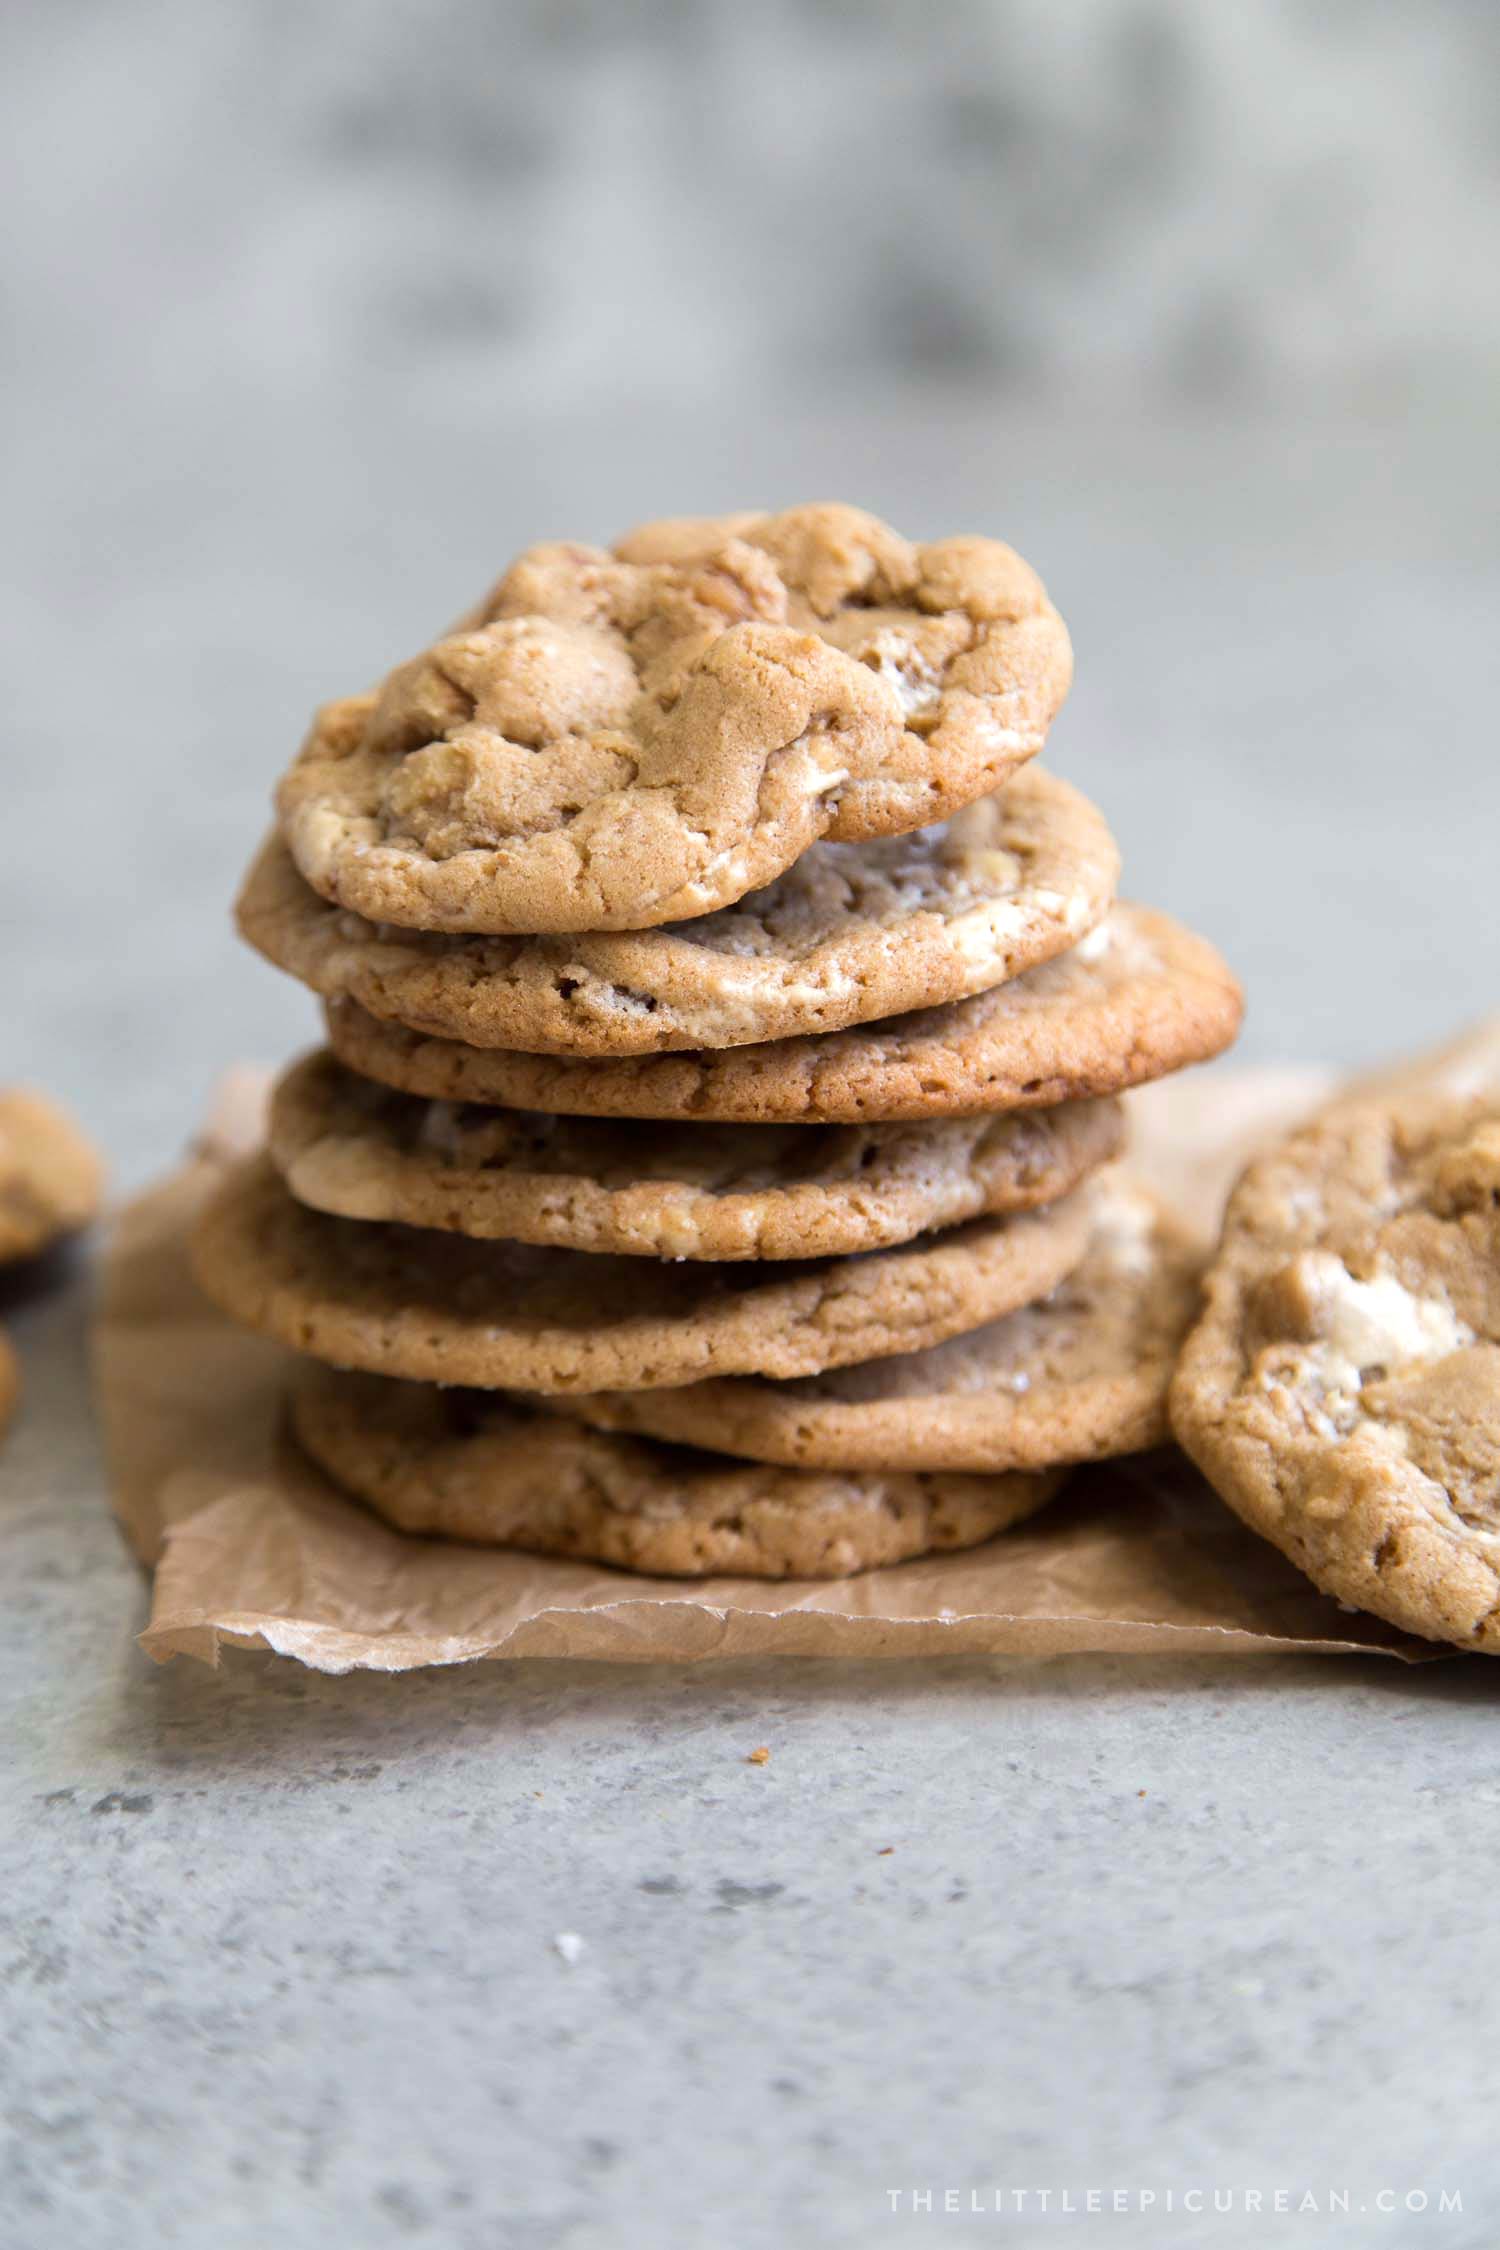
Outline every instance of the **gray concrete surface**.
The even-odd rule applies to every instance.
[[[648,1671],[497,1666],[407,1679],[322,1681],[272,1659],[154,1672],[134,1647],[145,1593],[108,1520],[84,1390],[85,1264],[8,1303],[27,1359],[28,1403],[0,1462],[5,1727],[0,1762],[0,2242],[9,2250],[451,2245],[457,2250],[1027,2242],[1489,2245],[1496,2237],[1493,1863],[1500,1841],[1497,1667],[1093,1663]],[[1248,979],[1247,1054],[1364,1062],[1496,1005],[1494,631],[1500,571],[1492,429],[1050,424],[949,392],[820,411],[566,416],[489,430],[475,401],[442,408],[374,388],[337,418],[271,398],[189,397],[171,432],[135,415],[38,436],[13,473],[5,552],[4,1066],[70,1094],[129,1183],[170,1160],[222,1063],[281,1052],[311,1027],[306,1000],[232,947],[224,904],[305,708],[419,639],[527,535],[612,529],[645,512],[842,490],[918,529],[1001,526],[1042,563],[1076,630],[1081,674],[1053,759],[1103,802],[1124,841],[1129,885],[1215,934]],[[1157,2207],[1064,2215],[1092,2189],[1157,2192]],[[1033,2193],[1020,2213],[967,2210],[996,2187]],[[1236,2197],[1233,2210],[1164,2210],[1191,2189]],[[1426,2214],[1375,2209],[1384,2189],[1430,2196]]]
[[[268,1658],[153,1671],[132,1646],[144,1595],[105,1515],[80,1395],[82,1338],[77,1301],[54,1298],[23,1320],[34,1395],[4,1465],[6,1751],[0,1787],[0,2211],[7,2250],[262,2249],[408,2250],[651,2250],[985,2243],[1491,2245],[1496,2233],[1493,1862],[1500,1845],[1499,1670],[1474,1661],[1410,1671],[1371,1662],[737,1665],[722,1670],[500,1665],[400,1678],[323,1679]],[[1266,2210],[1166,2214],[1167,2193],[1261,2191]],[[1061,2218],[1092,2189],[1156,2192],[1158,2207]],[[1021,2212],[944,2215],[942,2195],[1032,2191]],[[1304,2192],[1348,2194],[1348,2215],[1295,2211]],[[1430,2196],[1427,2214],[1377,2212],[1383,2191]]]

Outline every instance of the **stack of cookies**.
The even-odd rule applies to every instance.
[[[1034,573],[1005,545],[973,536],[915,546],[860,510],[832,506],[645,526],[609,550],[563,543],[526,552],[463,624],[365,695],[325,707],[278,793],[278,830],[250,871],[238,908],[244,936],[325,1000],[328,1046],[295,1064],[275,1088],[267,1152],[230,1176],[202,1219],[197,1270],[221,1307],[307,1356],[291,1409],[300,1443],[343,1486],[399,1527],[663,1573],[827,1577],[985,1539],[1043,1506],[1073,1464],[1158,1442],[1172,1361],[1195,1300],[1193,1248],[1171,1219],[1119,1173],[1122,1090],[1221,1050],[1239,1025],[1240,993],[1215,952],[1157,912],[1116,902],[1117,850],[1096,808],[1033,761],[1071,678],[1067,632]]]

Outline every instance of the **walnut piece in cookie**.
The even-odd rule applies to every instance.
[[[1208,1276],[1206,1308],[1180,1359],[1170,1401],[1175,1435],[1231,1505],[1329,1592],[1414,1633],[1500,1654],[1500,1108],[1492,1094],[1465,1099],[1412,1093],[1337,1105],[1248,1169],[1230,1201],[1220,1250]]]
[[[0,1264],[36,1255],[59,1239],[85,1226],[97,1213],[103,1186],[103,1166],[92,1145],[58,1103],[30,1088],[0,1089]]]
[[[931,824],[990,792],[1038,750],[1071,682],[1069,637],[1033,571],[1005,545],[975,536],[914,545],[862,510],[828,503],[761,515],[647,525],[608,550],[564,542],[528,550],[458,630],[392,672],[376,693],[326,705],[277,793],[281,829],[302,875],[323,897],[376,921],[423,930],[500,934],[625,930],[705,915],[772,881],[817,840],[864,841]]]

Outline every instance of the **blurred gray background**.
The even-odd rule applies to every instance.
[[[864,501],[916,534],[982,527],[1012,538],[1041,566],[1076,633],[1080,677],[1051,756],[1104,804],[1125,846],[1127,886],[1199,922],[1229,951],[1251,988],[1244,1054],[1363,1058],[1441,1031],[1498,999],[1487,842],[1496,830],[1496,389],[1500,345],[1500,10],[1456,0],[1293,0],[1220,8],[1183,0],[951,0],[939,10],[884,0],[555,0],[550,4],[31,0],[7,11],[0,83],[7,353],[3,562],[5,1073],[43,1075],[74,1095],[130,1175],[169,1157],[220,1063],[282,1051],[312,1024],[306,1000],[231,945],[227,901],[312,702],[362,683],[423,640],[524,542],[560,532],[607,537],[642,515],[836,495]]]

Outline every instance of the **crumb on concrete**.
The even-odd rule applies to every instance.
[[[770,1762],[771,1752],[768,1746],[762,1745],[757,1747],[747,1754],[745,1762],[757,1766],[765,1766]]]

